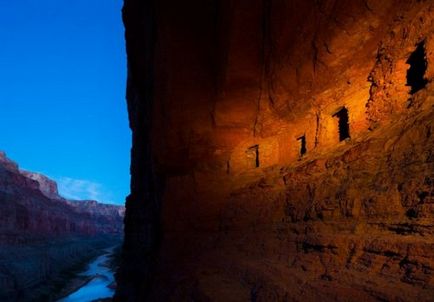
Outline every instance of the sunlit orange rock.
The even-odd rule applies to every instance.
[[[119,286],[116,299],[121,301],[434,301],[434,158],[433,121],[434,91],[431,84],[434,74],[434,1],[351,1],[259,0],[219,1],[126,0],[124,10],[129,68],[127,97],[133,134],[131,195],[127,199],[123,264],[118,275]]]

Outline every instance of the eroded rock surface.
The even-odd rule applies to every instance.
[[[47,197],[53,199],[62,199],[62,198],[59,194],[56,182],[43,175],[42,174],[28,171],[20,170],[20,173],[25,176],[36,181],[37,182],[39,186],[39,190]]]
[[[124,10],[129,70],[127,95],[133,139],[132,162],[132,190],[127,202],[123,264],[119,272],[117,300],[125,301],[434,301],[434,163],[433,146],[434,91],[432,87],[434,52],[434,1],[358,1],[251,0],[229,1],[148,1],[126,0]]]
[[[31,240],[35,237],[40,238],[57,236],[106,234],[121,235],[123,228],[124,207],[99,203],[95,201],[74,201],[65,199],[59,195],[56,182],[41,174],[20,170],[17,164],[6,157],[5,153],[0,153],[0,200],[1,204],[0,221],[0,243],[18,243],[22,241]]]

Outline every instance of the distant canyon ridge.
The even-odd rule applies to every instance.
[[[100,234],[121,235],[123,231],[123,218],[126,209],[122,206],[105,204],[92,200],[69,200],[59,195],[57,183],[42,174],[21,170],[17,164],[6,156],[5,152],[0,152],[0,201],[1,205],[0,218],[0,243],[18,243],[18,241],[36,237],[47,237],[71,235],[96,235]]]

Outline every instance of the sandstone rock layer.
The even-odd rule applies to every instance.
[[[131,195],[127,199],[123,264],[118,274],[119,287],[116,298],[122,301],[434,301],[434,90],[431,83],[434,75],[434,1],[398,0],[371,1],[309,0],[227,0],[153,1],[125,0],[124,12],[129,69],[127,97],[133,138]]]
[[[121,206],[104,204],[93,201],[76,201],[68,200],[59,195],[56,182],[41,174],[20,170],[17,164],[6,157],[5,152],[0,152],[0,244],[19,244],[53,238],[78,235],[91,236],[104,234],[121,235],[123,230],[122,224],[125,208]]]

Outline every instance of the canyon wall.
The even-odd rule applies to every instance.
[[[60,291],[66,287],[77,274],[85,269],[85,265],[93,259],[101,254],[105,248],[108,248],[120,243],[120,236],[101,235],[96,237],[86,236],[70,236],[62,238],[52,238],[48,241],[43,241],[28,243],[25,245],[1,245],[0,252],[0,300],[3,302],[12,302],[57,301]]]
[[[56,182],[41,174],[27,171],[20,170],[17,164],[8,158],[4,152],[0,152],[0,244],[19,244],[35,239],[59,237],[71,235],[80,235],[91,236],[103,234],[121,235],[123,230],[124,207],[99,203],[95,201],[76,201],[68,200],[59,195]]]
[[[434,90],[431,83],[434,73],[434,0],[353,0],[225,0],[153,1],[125,0],[123,14],[126,31],[128,70],[127,98],[133,141],[131,172],[131,194],[127,199],[122,267],[118,272],[117,301],[434,301],[434,161],[433,146]]]
[[[76,269],[99,254],[103,249],[121,243],[123,227],[124,207],[99,203],[95,201],[76,201],[68,200],[59,195],[56,182],[41,174],[20,170],[18,164],[9,159],[4,152],[0,152],[0,301],[52,301],[61,287],[72,278]]]

